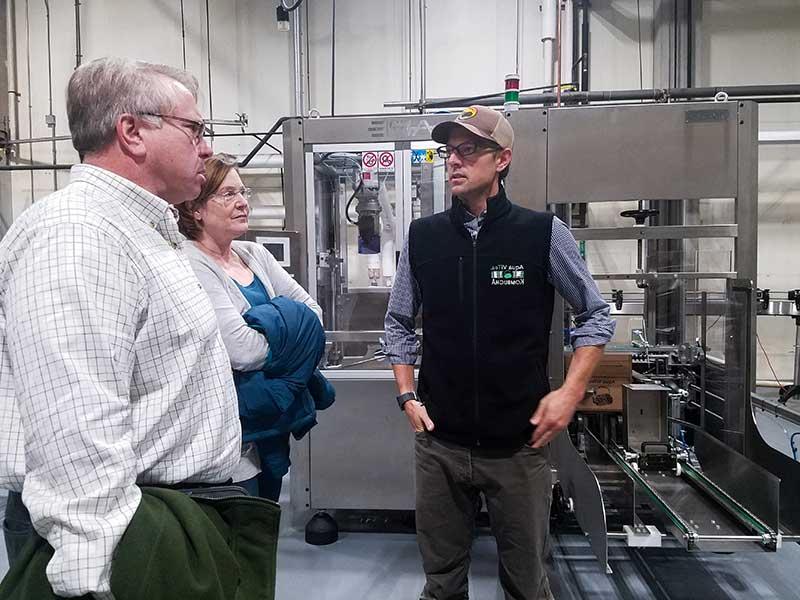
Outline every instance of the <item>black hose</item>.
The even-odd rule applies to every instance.
[[[362,189],[364,180],[362,178],[349,199],[346,204],[345,211],[345,216],[348,222],[354,225],[358,225],[358,223],[352,220],[349,216],[349,209],[358,192]]]
[[[291,12],[299,8],[303,1],[304,0],[297,0],[294,5],[288,6],[285,4],[285,0],[281,0],[281,7],[288,12]]]

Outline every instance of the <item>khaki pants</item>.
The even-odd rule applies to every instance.
[[[500,582],[507,600],[551,600],[552,596],[543,563],[548,539],[549,515],[552,492],[551,473],[546,451],[525,446],[516,451],[504,451],[472,449],[444,442],[424,432],[416,434],[415,443],[416,473],[416,516],[417,536],[427,582],[419,600],[468,600],[468,575],[476,515],[480,505],[480,493],[484,494],[492,532],[497,541]]]

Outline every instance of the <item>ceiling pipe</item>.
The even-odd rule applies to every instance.
[[[74,8],[75,10],[75,24],[76,30],[75,34],[76,44],[76,61],[75,70],[82,64],[82,56],[81,29],[81,23],[80,8],[81,4],[79,0],[75,0]],[[185,59],[184,61],[184,68],[185,66]]]
[[[553,74],[554,56],[555,55],[554,48],[557,33],[556,28],[557,21],[556,20],[558,0],[543,0],[541,6],[542,17],[541,24],[541,39],[543,46],[543,70],[542,77],[543,85],[549,86],[553,84],[554,78]]]
[[[13,114],[13,137],[19,137],[19,100],[21,96],[19,89],[19,81],[17,57],[16,14],[16,0],[7,0],[6,4],[7,48],[7,56],[9,64],[8,72],[10,77],[8,95],[9,93],[9,112]],[[17,144],[14,149],[15,156],[19,156],[19,145]]]
[[[591,91],[587,92],[567,91],[560,94],[564,104],[588,102],[607,102],[645,100],[660,102],[672,100],[709,99],[721,94],[730,99],[752,99],[764,102],[786,100],[794,103],[800,95],[800,84],[782,84],[778,85],[763,85],[687,88],[659,88],[640,90]],[[465,106],[463,98],[449,98],[429,99],[422,105],[403,101],[383,103],[385,107],[403,107],[421,110],[439,108],[452,108]],[[535,105],[555,104],[556,100],[556,93],[529,94],[520,93],[520,104]],[[480,103],[489,106],[501,106],[504,102],[504,96],[501,92],[495,95],[483,98]]]

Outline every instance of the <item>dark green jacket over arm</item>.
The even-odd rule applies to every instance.
[[[112,563],[111,588],[116,600],[172,600],[179,598],[198,600],[274,600],[280,508],[278,504],[265,499],[243,496],[214,499],[192,497],[182,492],[162,488],[142,487],[142,500],[115,552]],[[40,536],[33,536],[17,563],[0,584],[0,600],[57,600],[45,575],[45,569],[53,554],[53,548]]]

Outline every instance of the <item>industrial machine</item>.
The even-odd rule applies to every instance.
[[[727,101],[532,108],[509,113],[517,138],[507,187],[511,198],[521,206],[552,211],[570,226],[617,319],[618,332],[571,427],[550,445],[554,467],[554,511],[562,518],[580,524],[601,563],[608,568],[607,538],[622,537],[632,546],[660,545],[663,535],[672,534],[689,549],[776,551],[783,543],[800,540],[800,465],[765,442],[753,418],[751,394],[754,390],[757,221],[757,104]],[[378,514],[414,510],[413,438],[394,401],[395,384],[382,347],[383,325],[396,259],[411,221],[450,206],[444,168],[430,139],[431,129],[448,114],[399,115],[289,119],[283,125],[286,184],[286,225],[304,240],[294,274],[324,308],[328,345],[323,369],[337,391],[337,403],[319,416],[320,425],[293,448],[291,494],[296,524],[303,525],[316,511],[325,510],[342,522],[351,511]],[[570,308],[557,298],[551,334],[548,375],[554,388],[563,381]]]

